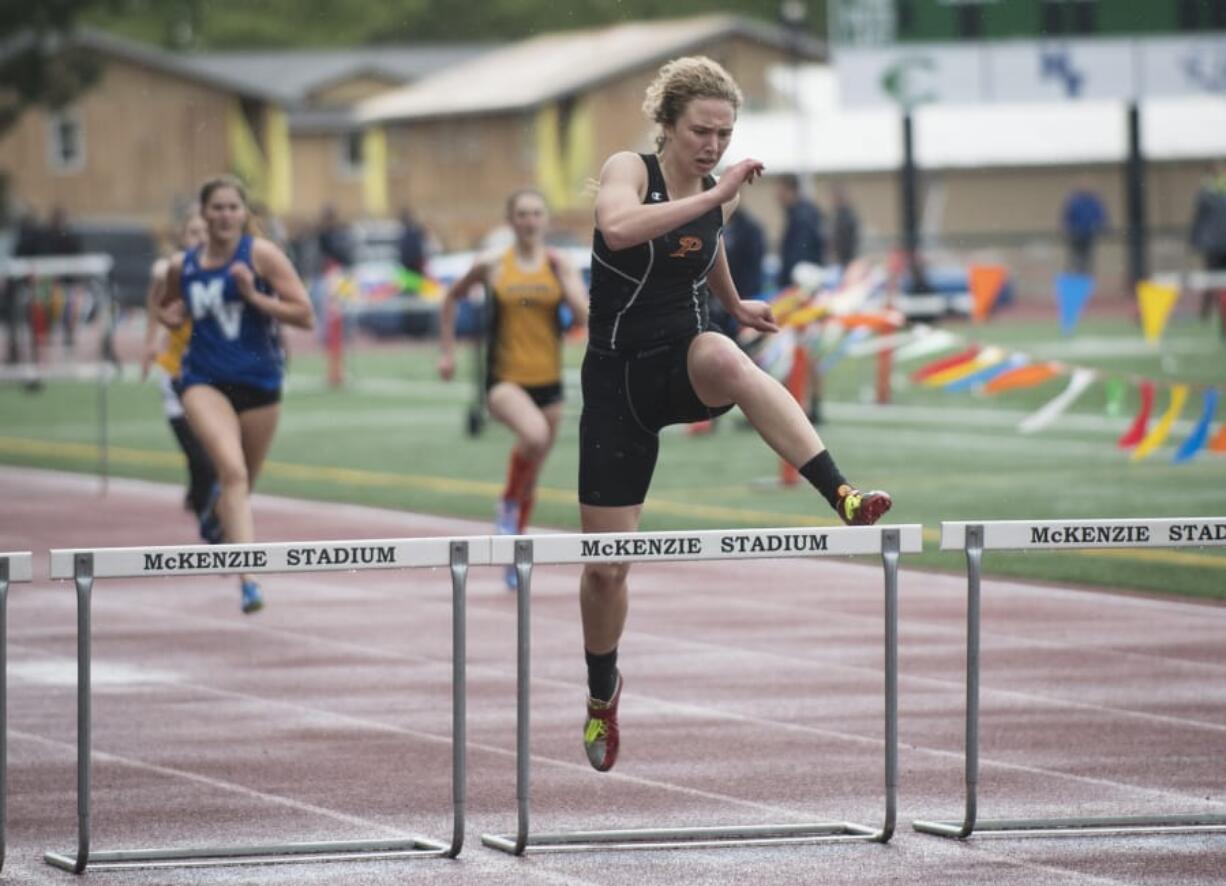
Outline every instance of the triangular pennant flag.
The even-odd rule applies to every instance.
[[[913,372],[910,377],[912,381],[918,382],[943,371],[975,359],[982,348],[978,345],[972,345],[959,353],[939,359]]]
[[[946,385],[945,390],[949,392],[960,392],[970,390],[982,386],[1003,374],[1024,365],[1029,362],[1029,358],[1023,354],[1015,354],[997,363],[980,369]]]
[[[1000,294],[1007,275],[1006,268],[998,265],[972,265],[969,269],[969,287],[972,299],[972,320],[977,323],[983,322],[991,312]]]
[[[1126,392],[1126,386],[1123,380],[1118,378],[1111,378],[1106,380],[1105,385],[1106,407],[1105,405],[1106,414],[1110,417],[1116,417],[1122,414]]]
[[[901,347],[894,355],[894,363],[905,362],[938,353],[956,345],[961,341],[957,335],[946,330],[935,330],[918,337],[912,342]]]
[[[1138,461],[1147,457],[1161,445],[1169,435],[1175,421],[1183,409],[1188,393],[1188,386],[1184,384],[1172,385],[1169,405],[1166,411],[1158,423],[1132,452],[1131,460]]]
[[[780,321],[781,325],[796,327],[804,326],[814,322],[822,317],[828,310],[827,305],[820,304],[810,304],[792,311],[784,320]]]
[[[1094,291],[1094,278],[1085,274],[1073,274],[1065,273],[1057,276],[1055,282],[1055,295],[1058,306],[1061,332],[1066,336],[1071,335],[1077,326],[1084,308]]]
[[[1047,427],[1059,417],[1092,383],[1096,375],[1095,371],[1087,368],[1078,368],[1073,372],[1068,385],[1063,392],[1036,412],[1024,419],[1018,426],[1018,430],[1023,433],[1034,433]]]
[[[1032,364],[1010,370],[993,379],[984,386],[983,393],[990,395],[995,395],[1009,390],[1022,389],[1038,386],[1060,375],[1062,370],[1059,364],[1050,362]]]
[[[975,373],[985,368],[996,365],[1005,359],[1006,354],[1003,348],[991,346],[983,349],[974,359],[960,363],[929,376],[921,382],[926,386],[933,387],[941,387]]]
[[[1137,293],[1142,329],[1145,340],[1151,344],[1156,344],[1161,337],[1170,314],[1178,298],[1178,289],[1174,286],[1158,284],[1151,281],[1142,281],[1137,284]]]
[[[1154,403],[1154,385],[1152,381],[1144,380],[1139,384],[1140,406],[1137,414],[1128,430],[1118,439],[1117,444],[1119,448],[1126,449],[1135,446],[1144,438]]]
[[[753,356],[758,366],[774,378],[782,382],[791,371],[795,354],[796,336],[792,329],[785,327],[776,335],[762,337],[768,344]]]
[[[1204,448],[1208,438],[1209,427],[1218,404],[1219,393],[1216,388],[1209,388],[1204,391],[1202,413],[1195,427],[1176,452],[1173,459],[1174,463],[1183,463],[1193,458],[1200,450]]]
[[[1209,450],[1216,453],[1226,453],[1226,424],[1223,424],[1222,426],[1210,441],[1208,445]]]
[[[424,287],[425,279],[422,275],[400,265],[396,265],[394,269],[393,274],[402,291],[412,293],[419,293]]]
[[[884,335],[879,335],[870,340],[860,343],[849,349],[848,356],[855,357],[871,356],[886,350],[897,349],[922,339],[930,334],[929,328],[921,326],[911,330]],[[895,360],[898,354],[894,354]]]
[[[871,337],[872,331],[866,327],[859,327],[850,330],[841,340],[835,349],[823,357],[819,365],[820,371],[823,375],[831,371],[846,355],[848,347]]]

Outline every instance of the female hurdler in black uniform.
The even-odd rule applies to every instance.
[[[623,532],[636,530],[658,453],[658,431],[666,425],[704,420],[738,406],[763,439],[818,489],[846,524],[874,524],[892,505],[886,492],[859,492],[844,480],[805,414],[785,388],[753,364],[727,336],[709,331],[707,299],[712,292],[739,324],[765,332],[778,332],[767,303],[741,300],[731,279],[720,236],[724,224],[735,210],[741,186],[762,174],[762,163],[748,158],[728,167],[718,181],[711,175],[729,143],[741,98],[739,87],[721,66],[705,57],[690,57],[666,63],[647,90],[644,112],[661,127],[657,154],[616,153],[604,163],[596,199],[588,347],[582,370],[583,408],[580,430],[579,494],[584,532]],[[627,564],[588,564],[582,574],[580,595],[589,689],[584,745],[591,765],[602,772],[615,765],[619,743],[617,709],[622,683],[615,656],[627,613]]]

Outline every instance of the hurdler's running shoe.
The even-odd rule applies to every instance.
[[[216,508],[220,497],[220,485],[215,483],[211,488],[206,503],[198,515],[200,536],[207,544],[219,544],[224,540],[221,522]]]
[[[888,493],[878,490],[863,492],[844,485],[840,490],[840,494],[836,507],[839,518],[847,525],[873,525],[892,508],[892,500]]]
[[[602,772],[610,770],[616,762],[619,746],[618,707],[623,681],[619,672],[616,688],[611,699],[606,702],[590,698],[587,701],[587,718],[584,729],[584,744],[588,759],[593,768]]]
[[[241,587],[241,608],[243,613],[250,614],[258,611],[262,609],[264,605],[264,601],[258,584],[253,581],[243,581]]]
[[[503,498],[499,503],[495,521],[495,527],[497,535],[518,535],[519,503]],[[513,564],[508,564],[504,571],[504,582],[508,590],[517,590],[518,580],[516,568]]]

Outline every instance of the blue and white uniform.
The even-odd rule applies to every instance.
[[[244,234],[229,261],[215,269],[201,266],[202,246],[187,252],[184,257],[181,275],[182,294],[193,323],[191,339],[183,359],[181,382],[184,389],[200,383],[215,386],[239,385],[269,391],[279,391],[283,380],[284,356],[279,340],[276,320],[244,301],[229,271],[234,264],[243,263],[254,269],[252,254],[254,238]],[[265,294],[271,291],[266,281],[256,276],[256,288]]]

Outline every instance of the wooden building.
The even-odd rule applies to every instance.
[[[96,32],[84,32],[75,39],[96,53],[101,62],[100,81],[59,113],[31,108],[0,139],[0,170],[8,176],[10,196],[43,213],[53,206],[63,207],[71,217],[116,218],[159,225],[192,199],[201,181],[224,170],[241,174],[271,201],[283,200],[289,189],[289,147],[285,113],[266,89],[225,76],[201,72],[175,55],[131,41]]]
[[[412,205],[450,248],[468,248],[501,220],[504,197],[519,186],[537,186],[547,194],[559,224],[583,239],[591,234],[590,184],[605,157],[619,149],[651,149],[654,128],[640,111],[645,89],[662,63],[682,55],[705,54],[723,63],[738,81],[746,96],[746,110],[768,107],[772,94],[766,79],[770,68],[824,56],[823,44],[770,25],[732,16],[716,15],[677,20],[638,22],[587,30],[549,33],[482,54],[401,89],[368,100],[358,107],[358,116],[375,132],[382,132],[387,154],[387,189],[391,206]]]
[[[352,114],[356,103],[483,50],[482,46],[396,47],[336,51],[284,50],[190,54],[174,53],[101,32],[84,30],[73,39],[95,52],[101,64],[101,79],[62,112],[30,109],[0,139],[0,171],[9,177],[9,197],[43,213],[58,205],[74,218],[117,219],[160,227],[192,203],[201,181],[222,171],[236,174],[248,184],[253,197],[291,224],[315,219],[324,205],[333,205],[344,218],[388,214],[381,133],[361,128]]]

